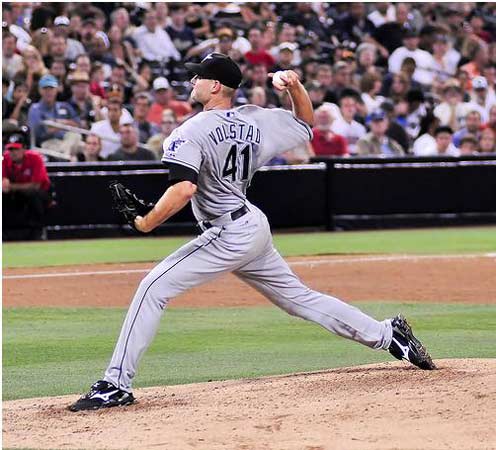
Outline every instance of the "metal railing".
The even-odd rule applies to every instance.
[[[43,125],[55,128],[62,130],[76,133],[84,135],[92,135],[90,134],[96,135],[96,133],[86,129],[64,124],[55,121],[49,120],[41,121]],[[120,143],[120,140],[113,137],[107,136],[102,136],[98,135],[100,139],[111,142],[116,143]],[[152,151],[151,150],[150,147],[143,143],[138,142],[136,147]],[[34,133],[31,129],[31,141],[33,144]]]

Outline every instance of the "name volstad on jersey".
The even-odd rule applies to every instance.
[[[252,125],[247,125],[243,123],[230,123],[229,125],[223,124],[217,127],[212,131],[208,133],[209,138],[217,145],[229,139],[232,140],[237,140],[246,141],[251,143],[260,144],[261,140],[261,134],[259,128]]]

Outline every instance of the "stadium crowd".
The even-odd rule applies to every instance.
[[[314,138],[308,146],[292,150],[271,161],[276,164],[307,162],[314,155],[354,156],[445,155],[456,156],[496,152],[496,3],[279,3],[73,3],[3,2],[3,74],[3,130],[5,150],[8,136],[27,124],[33,137],[30,145],[73,161],[120,161],[160,159],[162,141],[183,121],[202,110],[189,100],[190,76],[183,67],[184,61],[198,61],[213,51],[227,54],[240,64],[245,78],[235,100],[236,105],[251,103],[264,107],[291,108],[288,96],[273,89],[267,73],[279,70],[295,70],[305,84],[315,108]]]

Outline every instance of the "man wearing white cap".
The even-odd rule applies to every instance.
[[[80,54],[84,54],[85,50],[81,42],[74,39],[68,37],[69,34],[70,20],[67,16],[57,16],[54,21],[54,32],[55,36],[63,36],[66,40],[66,45],[65,58],[73,62]]]
[[[474,109],[478,110],[481,114],[482,122],[485,123],[489,120],[489,112],[492,106],[496,104],[496,95],[492,92],[488,92],[488,83],[486,78],[482,76],[476,76],[472,81],[472,86],[473,90],[471,94],[471,100],[470,105],[474,105]]]
[[[153,83],[153,88],[155,100],[151,107],[147,116],[147,120],[157,125],[161,125],[162,113],[164,109],[171,109],[176,115],[179,121],[185,116],[191,113],[192,109],[190,103],[183,101],[174,100],[174,93],[166,77],[157,77]]]

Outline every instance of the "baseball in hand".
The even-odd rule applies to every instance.
[[[278,71],[273,74],[272,81],[272,83],[277,89],[282,90],[286,89],[287,85],[287,78],[286,71]]]

